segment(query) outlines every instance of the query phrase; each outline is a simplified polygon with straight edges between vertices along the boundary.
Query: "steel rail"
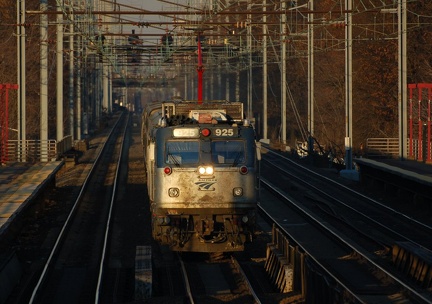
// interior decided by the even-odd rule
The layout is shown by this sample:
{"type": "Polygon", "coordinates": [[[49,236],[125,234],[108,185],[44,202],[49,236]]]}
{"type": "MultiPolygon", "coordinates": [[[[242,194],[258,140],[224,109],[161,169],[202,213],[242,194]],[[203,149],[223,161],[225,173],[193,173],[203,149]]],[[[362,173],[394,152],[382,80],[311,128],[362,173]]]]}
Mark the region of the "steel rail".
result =
{"type": "MultiPolygon", "coordinates": [[[[349,209],[350,210],[366,219],[366,220],[396,236],[421,248],[425,248],[426,250],[430,250],[430,248],[426,248],[421,244],[410,238],[403,231],[398,231],[373,218],[369,216],[365,213],[355,208],[333,196],[320,189],[309,182],[302,180],[298,179],[298,177],[279,167],[277,168],[300,182],[310,188],[334,202],[349,209]]],[[[375,200],[334,181],[318,174],[314,171],[314,175],[327,181],[333,182],[336,186],[340,186],[346,191],[358,196],[362,199],[378,205],[388,211],[390,211],[396,216],[401,217],[405,220],[411,222],[416,225],[418,225],[423,229],[428,229],[432,235],[432,227],[424,223],[422,223],[402,213],[387,206],[382,204],[375,200]]],[[[297,164],[296,165],[308,171],[309,174],[312,171],[297,164]]],[[[270,161],[269,164],[274,166],[270,161]]],[[[262,160],[266,161],[265,159],[262,160]]]]}
{"type": "MultiPolygon", "coordinates": [[[[313,254],[306,249],[303,245],[296,242],[297,246],[308,256],[312,259],[314,263],[320,267],[336,282],[341,286],[354,298],[360,303],[367,304],[360,297],[339,279],[328,270],[326,266],[321,263],[313,254]]],[[[297,210],[309,218],[315,221],[318,225],[323,226],[319,221],[315,220],[312,214],[305,210],[298,204],[287,197],[280,191],[276,188],[271,185],[266,179],[261,178],[260,181],[264,186],[268,188],[282,198],[287,201],[297,210]]],[[[262,214],[267,218],[279,229],[285,233],[290,239],[295,241],[295,237],[290,233],[275,219],[267,212],[261,204],[259,204],[258,208],[261,214],[262,214]]],[[[333,231],[329,230],[329,233],[339,240],[339,241],[348,246],[345,240],[336,235],[333,231]]]]}
{"type": "MultiPolygon", "coordinates": [[[[115,201],[117,198],[117,190],[119,187],[118,180],[121,163],[124,151],[124,146],[125,142],[124,139],[129,125],[128,121],[125,124],[122,137],[123,139],[121,143],[120,152],[119,158],[117,162],[112,191],[109,209],[108,215],[106,221],[106,227],[104,237],[104,239],[99,267],[99,271],[96,290],[95,297],[95,304],[99,303],[99,300],[104,267],[108,243],[108,239],[110,231],[113,208],[115,201]]],[[[128,120],[130,119],[130,114],[129,114],[128,120]]]]}
{"type": "MultiPolygon", "coordinates": [[[[338,232],[331,229],[319,220],[315,218],[315,216],[303,208],[302,206],[286,196],[283,192],[271,185],[266,179],[262,179],[260,182],[270,189],[279,196],[290,203],[294,208],[306,216],[317,225],[334,237],[337,240],[358,254],[374,267],[393,280],[402,287],[409,291],[411,299],[415,299],[417,301],[421,300],[425,303],[430,303],[430,299],[420,292],[410,286],[375,262],[369,255],[370,254],[364,252],[338,234],[338,232]]],[[[297,244],[301,249],[330,276],[357,300],[361,303],[367,303],[362,298],[339,279],[331,273],[331,270],[326,266],[321,263],[305,248],[301,244],[297,244]]],[[[271,218],[277,227],[292,239],[296,240],[284,227],[271,217],[271,215],[267,213],[263,207],[259,205],[260,210],[266,217],[271,218]]]]}
{"type": "MultiPolygon", "coordinates": [[[[386,205],[381,203],[378,201],[352,189],[327,177],[322,175],[299,164],[291,159],[273,151],[269,149],[268,152],[282,158],[286,161],[295,166],[303,170],[308,172],[308,174],[311,174],[333,184],[362,198],[368,200],[373,203],[395,214],[396,215],[406,219],[426,229],[432,230],[432,226],[425,223],[419,221],[386,205]]],[[[322,191],[313,186],[315,190],[322,192],[322,191]]]]}
{"type": "MultiPolygon", "coordinates": [[[[373,259],[369,258],[369,254],[351,244],[336,232],[326,226],[318,220],[315,219],[314,215],[307,211],[300,205],[290,199],[281,191],[271,186],[270,182],[261,177],[260,182],[286,200],[299,211],[305,214],[313,220],[318,225],[333,235],[345,244],[357,252],[372,265],[384,273],[407,290],[416,297],[427,303],[430,299],[401,280],[378,264],[373,259]]],[[[290,159],[283,156],[278,153],[268,150],[272,153],[283,158],[294,165],[305,170],[308,174],[312,174],[335,184],[365,199],[373,201],[398,215],[404,215],[395,210],[379,203],[370,198],[347,187],[298,164],[290,159]]],[[[349,206],[335,198],[331,197],[332,199],[359,214],[378,225],[402,238],[406,239],[418,246],[424,247],[397,232],[369,217],[363,213],[349,206]]],[[[314,186],[304,181],[301,181],[311,187],[315,190],[329,197],[331,196],[318,189],[314,186]]],[[[420,224],[428,229],[432,228],[429,226],[414,220],[411,217],[403,216],[407,219],[420,224]]],[[[291,176],[294,176],[279,167],[278,168],[291,176]]],[[[285,231],[287,231],[281,226],[279,227],[285,231]]]]}
{"type": "MultiPolygon", "coordinates": [[[[42,284],[46,277],[49,269],[53,261],[54,256],[60,248],[60,245],[65,237],[65,233],[71,222],[80,204],[84,194],[87,189],[89,182],[95,171],[97,166],[99,163],[104,150],[106,149],[108,140],[105,141],[96,158],[96,159],[87,175],[73,206],[67,218],[60,231],[55,243],[45,264],[41,274],[40,273],[39,279],[33,290],[29,303],[32,304],[36,300],[38,291],[41,288],[42,284]]],[[[121,120],[124,112],[118,119],[108,136],[109,139],[113,134],[115,129],[121,120]]]]}
{"type": "Polygon", "coordinates": [[[261,304],[261,301],[255,292],[251,284],[241,266],[237,260],[233,257],[235,256],[231,256],[231,260],[233,264],[239,272],[240,272],[246,283],[250,292],[254,299],[256,304],[261,304]]]}
{"type": "Polygon", "coordinates": [[[194,304],[195,303],[193,297],[189,280],[186,269],[185,265],[182,258],[181,259],[180,255],[177,255],[178,258],[180,262],[182,275],[183,275],[184,283],[186,291],[187,296],[190,302],[190,304],[194,304]]]}

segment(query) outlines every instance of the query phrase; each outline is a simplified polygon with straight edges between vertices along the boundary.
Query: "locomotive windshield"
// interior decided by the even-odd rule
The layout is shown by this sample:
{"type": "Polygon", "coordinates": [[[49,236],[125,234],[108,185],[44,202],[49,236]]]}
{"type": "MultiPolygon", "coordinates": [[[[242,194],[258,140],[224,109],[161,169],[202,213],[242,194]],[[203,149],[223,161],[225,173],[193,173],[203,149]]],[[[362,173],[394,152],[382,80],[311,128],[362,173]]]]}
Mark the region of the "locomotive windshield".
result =
{"type": "Polygon", "coordinates": [[[168,164],[173,164],[177,165],[186,164],[194,164],[198,162],[199,158],[199,141],[182,141],[184,142],[176,141],[168,141],[166,144],[166,155],[165,162],[168,164]]]}
{"type": "Polygon", "coordinates": [[[213,163],[220,164],[229,164],[235,166],[245,162],[245,150],[243,141],[213,141],[211,145],[212,155],[212,159],[213,163]]]}
{"type": "Polygon", "coordinates": [[[208,145],[199,141],[170,141],[166,142],[165,151],[165,163],[177,166],[184,164],[195,164],[208,158],[203,155],[199,155],[200,150],[208,156],[214,164],[229,165],[235,166],[239,164],[243,164],[245,161],[245,146],[244,141],[235,140],[231,141],[216,140],[211,142],[208,150],[204,146],[208,145]]]}

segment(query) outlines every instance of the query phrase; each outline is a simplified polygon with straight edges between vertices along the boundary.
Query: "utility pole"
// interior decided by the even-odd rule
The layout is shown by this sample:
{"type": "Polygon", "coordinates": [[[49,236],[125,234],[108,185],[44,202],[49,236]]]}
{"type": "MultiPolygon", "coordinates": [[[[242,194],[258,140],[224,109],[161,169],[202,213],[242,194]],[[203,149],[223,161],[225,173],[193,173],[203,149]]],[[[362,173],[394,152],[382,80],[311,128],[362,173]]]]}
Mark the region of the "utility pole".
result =
{"type": "MultiPolygon", "coordinates": [[[[81,36],[77,36],[77,53],[76,80],[76,139],[81,141],[83,133],[86,137],[89,132],[88,124],[89,118],[88,111],[88,107],[89,97],[86,98],[87,102],[83,102],[82,93],[83,95],[82,83],[88,81],[88,76],[87,72],[83,72],[83,56],[85,59],[84,63],[88,63],[87,58],[87,51],[83,47],[83,41],[81,36]],[[84,76],[86,78],[82,81],[84,76]]],[[[88,85],[85,90],[88,94],[88,85]]]]}
{"type": "Polygon", "coordinates": [[[281,1],[281,10],[282,14],[281,23],[281,38],[280,36],[281,42],[281,83],[281,144],[283,144],[285,150],[286,140],[286,102],[287,98],[286,75],[286,42],[287,38],[286,33],[286,1],[281,1]]]}
{"type": "MultiPolygon", "coordinates": [[[[105,44],[105,40],[103,34],[103,30],[100,35],[102,58],[102,84],[103,92],[102,105],[103,109],[107,111],[107,114],[111,112],[110,98],[109,94],[110,90],[109,79],[110,79],[109,74],[109,62],[108,57],[112,54],[107,54],[106,50],[109,48],[105,44]]],[[[110,9],[114,10],[114,7],[111,6],[113,5],[106,2],[100,4],[106,10],[110,9]]],[[[109,16],[102,15],[102,22],[111,21],[109,16]]]]}
{"type": "Polygon", "coordinates": [[[346,153],[345,158],[346,170],[352,170],[352,15],[351,11],[352,7],[352,0],[346,0],[346,4],[345,33],[345,55],[346,60],[345,65],[345,87],[346,97],[345,95],[346,103],[346,128],[345,147],[346,153]]]}
{"type": "Polygon", "coordinates": [[[266,13],[267,9],[267,1],[263,0],[263,123],[262,121],[263,128],[263,132],[262,136],[266,141],[268,138],[268,126],[267,117],[268,87],[268,82],[267,80],[268,76],[267,55],[267,37],[268,29],[266,24],[267,22],[267,17],[266,13]]]}
{"type": "MultiPolygon", "coordinates": [[[[252,45],[252,17],[249,13],[247,16],[247,20],[246,24],[247,28],[247,45],[248,63],[249,67],[248,68],[247,76],[248,82],[247,89],[247,117],[249,120],[252,119],[253,115],[252,106],[252,91],[253,83],[252,79],[253,75],[252,68],[252,52],[253,54],[252,45]]],[[[248,11],[250,11],[252,7],[251,0],[248,0],[248,11]]]]}
{"type": "Polygon", "coordinates": [[[398,52],[399,56],[398,65],[399,84],[398,89],[399,133],[399,156],[401,160],[405,160],[407,156],[407,129],[406,125],[407,121],[407,12],[407,0],[398,0],[398,52]]]}
{"type": "MultiPolygon", "coordinates": [[[[41,14],[40,19],[40,153],[42,162],[48,162],[48,16],[45,14],[41,14]]],[[[40,11],[46,11],[48,6],[47,0],[40,0],[40,11]]]]}
{"type": "MultiPolygon", "coordinates": [[[[309,130],[308,155],[312,156],[314,144],[314,82],[314,23],[313,25],[314,18],[314,14],[310,13],[308,16],[308,132],[309,130]]],[[[312,13],[314,9],[314,0],[309,0],[309,9],[312,13]]]]}
{"type": "MultiPolygon", "coordinates": [[[[57,14],[57,35],[56,52],[57,70],[56,68],[57,74],[57,89],[56,93],[57,93],[56,97],[57,101],[56,111],[57,119],[56,118],[57,126],[56,134],[57,138],[57,141],[61,141],[64,137],[63,124],[63,14],[57,14]]],[[[63,2],[61,7],[59,3],[57,6],[57,10],[61,11],[64,4],[63,2]]]]}
{"type": "Polygon", "coordinates": [[[352,128],[352,0],[346,0],[345,5],[346,12],[345,15],[345,84],[346,115],[345,118],[346,125],[345,146],[345,163],[346,167],[345,170],[341,170],[340,175],[349,179],[358,180],[358,172],[353,169],[352,142],[352,135],[353,137],[352,128]]]}
{"type": "Polygon", "coordinates": [[[22,161],[26,161],[25,156],[23,152],[25,146],[26,138],[26,92],[25,94],[26,86],[26,50],[25,43],[26,39],[25,18],[25,0],[17,0],[17,71],[18,97],[17,125],[19,146],[18,151],[17,160],[22,161]]]}
{"type": "MultiPolygon", "coordinates": [[[[75,65],[74,58],[75,58],[74,53],[74,22],[72,22],[70,22],[69,27],[69,124],[70,134],[72,138],[72,142],[75,138],[74,133],[75,129],[74,118],[74,78],[75,72],[74,63],[75,65]]],[[[71,3],[69,8],[70,14],[73,10],[72,5],[71,3]]],[[[73,21],[74,16],[71,14],[71,21],[73,21]]]]}

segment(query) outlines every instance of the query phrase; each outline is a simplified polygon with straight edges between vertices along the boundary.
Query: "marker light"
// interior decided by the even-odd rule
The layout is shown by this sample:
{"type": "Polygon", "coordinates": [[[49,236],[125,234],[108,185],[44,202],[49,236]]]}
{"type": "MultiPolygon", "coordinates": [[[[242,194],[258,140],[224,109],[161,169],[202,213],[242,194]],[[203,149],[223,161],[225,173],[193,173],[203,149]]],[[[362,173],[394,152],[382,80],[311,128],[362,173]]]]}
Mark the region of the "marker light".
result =
{"type": "Polygon", "coordinates": [[[198,169],[199,174],[204,175],[212,175],[214,172],[214,170],[212,166],[200,166],[198,169]]]}
{"type": "Polygon", "coordinates": [[[241,166],[239,170],[241,174],[247,174],[248,172],[248,168],[245,166],[241,166]]]}
{"type": "Polygon", "coordinates": [[[166,175],[170,175],[172,172],[172,171],[171,167],[168,167],[168,166],[164,168],[164,172],[166,175]]]}
{"type": "Polygon", "coordinates": [[[208,129],[206,128],[201,130],[201,134],[205,137],[208,137],[211,133],[212,132],[208,129]]]}
{"type": "Polygon", "coordinates": [[[233,196],[238,197],[242,196],[243,194],[243,189],[241,187],[237,187],[233,189],[233,196]]]}
{"type": "Polygon", "coordinates": [[[168,192],[169,197],[178,197],[180,193],[179,188],[173,187],[174,188],[170,188],[169,187],[168,192]]]}

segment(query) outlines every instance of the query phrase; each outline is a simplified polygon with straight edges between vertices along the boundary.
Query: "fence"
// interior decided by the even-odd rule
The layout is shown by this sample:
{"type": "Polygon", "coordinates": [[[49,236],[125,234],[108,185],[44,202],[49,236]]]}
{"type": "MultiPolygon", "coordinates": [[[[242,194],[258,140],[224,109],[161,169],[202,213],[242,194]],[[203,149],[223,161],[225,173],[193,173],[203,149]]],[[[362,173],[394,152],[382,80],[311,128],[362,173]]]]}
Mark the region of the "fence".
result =
{"type": "MultiPolygon", "coordinates": [[[[399,158],[399,138],[368,138],[367,141],[367,145],[366,150],[368,158],[399,158]]],[[[409,157],[416,160],[426,160],[431,159],[432,155],[431,149],[426,149],[425,147],[427,143],[423,141],[411,140],[407,139],[407,148],[410,148],[411,150],[409,157]],[[429,155],[426,154],[429,153],[429,155]]]]}
{"type": "Polygon", "coordinates": [[[367,141],[366,153],[368,158],[395,158],[399,156],[399,138],[368,138],[367,141]]]}
{"type": "Polygon", "coordinates": [[[409,92],[409,118],[408,122],[409,130],[409,154],[410,158],[416,159],[421,161],[432,162],[432,134],[431,113],[432,87],[432,83],[414,83],[412,84],[408,84],[409,92]],[[414,100],[415,96],[417,100],[414,100]]]}
{"type": "Polygon", "coordinates": [[[62,154],[72,148],[72,136],[67,136],[58,142],[55,140],[8,140],[6,149],[2,149],[1,152],[7,155],[1,155],[2,162],[46,162],[58,160],[62,154]]]}

